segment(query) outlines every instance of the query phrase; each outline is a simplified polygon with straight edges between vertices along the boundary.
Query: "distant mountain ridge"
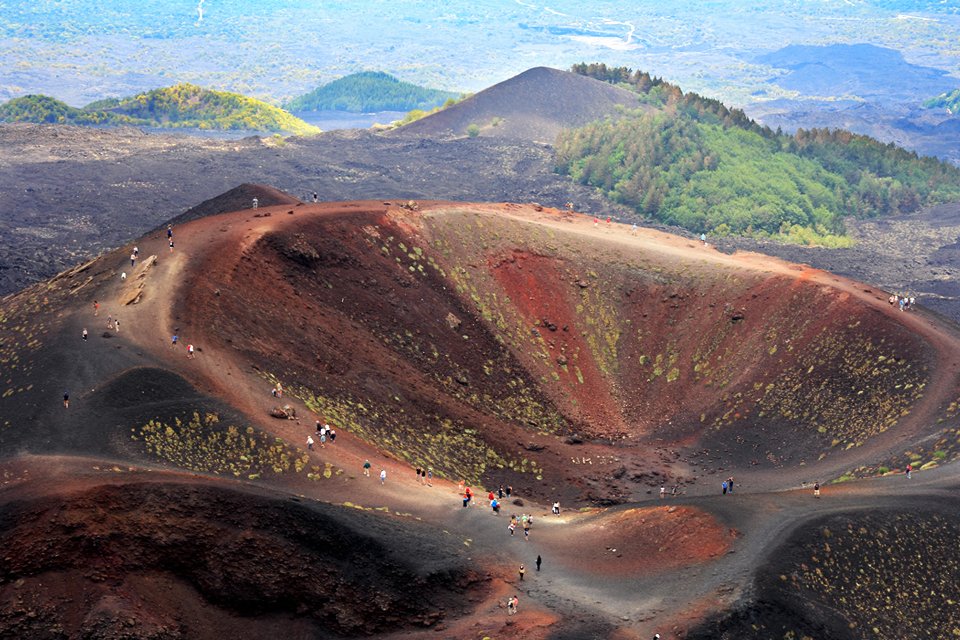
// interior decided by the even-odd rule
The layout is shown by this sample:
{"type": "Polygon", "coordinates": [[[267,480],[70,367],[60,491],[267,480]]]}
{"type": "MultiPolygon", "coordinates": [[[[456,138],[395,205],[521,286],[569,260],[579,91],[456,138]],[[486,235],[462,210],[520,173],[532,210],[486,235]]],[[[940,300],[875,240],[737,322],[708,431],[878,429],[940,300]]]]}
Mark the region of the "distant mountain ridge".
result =
{"type": "Polygon", "coordinates": [[[290,112],[302,112],[330,110],[364,113],[383,111],[408,111],[416,109],[428,110],[439,106],[449,100],[458,98],[460,94],[452,92],[422,87],[399,79],[384,72],[374,71],[365,71],[342,77],[294,99],[283,105],[290,112]]]}
{"type": "Polygon", "coordinates": [[[0,106],[0,121],[69,124],[94,124],[151,126],[162,128],[192,128],[212,130],[240,130],[285,132],[301,135],[319,134],[320,129],[304,122],[279,108],[249,97],[234,93],[212,90],[186,83],[181,83],[170,87],[156,89],[127,98],[100,100],[81,108],[75,108],[48,96],[26,96],[14,99],[0,106]]]}

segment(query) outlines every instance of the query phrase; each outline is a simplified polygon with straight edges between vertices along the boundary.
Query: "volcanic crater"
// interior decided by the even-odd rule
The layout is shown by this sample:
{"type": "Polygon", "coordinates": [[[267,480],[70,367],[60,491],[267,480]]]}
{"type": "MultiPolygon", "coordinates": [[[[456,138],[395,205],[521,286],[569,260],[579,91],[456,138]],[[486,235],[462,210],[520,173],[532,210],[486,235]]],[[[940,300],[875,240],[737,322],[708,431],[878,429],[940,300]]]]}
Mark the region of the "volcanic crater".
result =
{"type": "MultiPolygon", "coordinates": [[[[23,637],[160,638],[264,635],[279,630],[293,637],[645,637],[655,630],[735,633],[762,619],[769,629],[802,632],[842,628],[793,606],[811,575],[788,567],[808,563],[822,518],[844,518],[863,506],[898,513],[902,503],[883,496],[894,477],[830,486],[831,501],[813,502],[798,487],[882,471],[882,461],[905,458],[924,470],[932,488],[949,481],[954,448],[931,449],[954,433],[960,357],[956,329],[921,309],[901,313],[878,288],[756,254],[726,255],[705,244],[647,229],[638,230],[535,204],[381,201],[308,204],[254,184],[209,201],[171,228],[176,245],[169,248],[165,226],[138,240],[140,264],[130,265],[128,245],[2,301],[0,348],[3,542],[0,635],[23,637]],[[499,518],[488,509],[461,506],[460,483],[482,494],[508,487],[499,518]],[[774,552],[791,591],[769,598],[780,576],[756,571],[774,552]],[[531,539],[507,533],[508,516],[535,515],[531,539]],[[543,555],[546,565],[519,582],[515,567],[543,555]],[[505,597],[521,593],[523,615],[506,617],[505,597]],[[264,195],[263,206],[232,211],[252,193],[264,195]],[[313,424],[332,424],[339,437],[321,439],[313,424]],[[719,498],[720,482],[734,477],[734,494],[719,498]]],[[[836,550],[839,571],[865,539],[852,536],[836,550]]],[[[927,527],[943,540],[952,524],[934,521],[927,527]]],[[[851,638],[873,621],[860,616],[851,638]]]]}

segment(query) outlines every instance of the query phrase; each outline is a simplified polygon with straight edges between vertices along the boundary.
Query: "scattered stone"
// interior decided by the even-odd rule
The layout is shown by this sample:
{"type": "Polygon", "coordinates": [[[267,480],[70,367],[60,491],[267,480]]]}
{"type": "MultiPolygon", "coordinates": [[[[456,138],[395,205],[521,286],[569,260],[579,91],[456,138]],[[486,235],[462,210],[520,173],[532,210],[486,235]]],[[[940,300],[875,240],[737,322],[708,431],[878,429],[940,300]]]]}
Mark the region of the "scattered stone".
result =
{"type": "Polygon", "coordinates": [[[282,407],[273,407],[270,412],[270,415],[275,418],[292,420],[296,418],[296,409],[289,405],[285,405],[282,407]]]}
{"type": "Polygon", "coordinates": [[[449,311],[446,317],[446,321],[449,327],[453,330],[458,330],[462,323],[461,319],[449,311]]]}

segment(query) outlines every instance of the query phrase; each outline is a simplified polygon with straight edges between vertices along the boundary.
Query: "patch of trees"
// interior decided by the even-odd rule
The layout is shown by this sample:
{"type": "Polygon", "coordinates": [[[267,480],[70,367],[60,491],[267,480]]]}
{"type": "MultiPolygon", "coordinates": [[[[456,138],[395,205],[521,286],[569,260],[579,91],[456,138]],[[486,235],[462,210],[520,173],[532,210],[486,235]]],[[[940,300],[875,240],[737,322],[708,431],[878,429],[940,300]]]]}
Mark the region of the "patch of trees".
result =
{"type": "Polygon", "coordinates": [[[623,67],[608,68],[603,65],[576,65],[574,70],[599,79],[646,90],[660,110],[621,111],[620,116],[561,134],[556,145],[556,168],[579,182],[596,187],[613,200],[630,206],[644,215],[698,232],[776,237],[793,242],[848,245],[843,222],[845,216],[869,217],[911,212],[930,204],[960,199],[960,170],[949,164],[842,130],[800,130],[791,137],[753,123],[740,110],[728,109],[720,102],[681,92],[675,86],[623,67]]]}
{"type": "Polygon", "coordinates": [[[427,88],[403,81],[383,72],[360,72],[340,78],[292,100],[284,106],[292,112],[305,111],[334,110],[360,113],[365,112],[422,110],[427,111],[442,105],[448,100],[457,98],[458,94],[451,92],[427,88]]]}
{"type": "Polygon", "coordinates": [[[930,99],[923,103],[923,106],[927,108],[942,108],[947,110],[950,114],[955,115],[960,114],[960,88],[951,92],[943,94],[935,98],[930,99]]]}
{"type": "Polygon", "coordinates": [[[211,90],[187,83],[182,83],[173,86],[154,90],[121,100],[109,111],[117,113],[161,127],[184,127],[205,129],[269,131],[283,131],[301,135],[319,134],[319,129],[308,124],[277,107],[249,97],[234,93],[211,90]]]}
{"type": "Polygon", "coordinates": [[[130,119],[97,109],[80,109],[70,106],[63,102],[44,95],[29,95],[13,99],[4,104],[0,105],[0,122],[25,122],[47,124],[75,124],[86,125],[109,124],[132,124],[130,119]]]}
{"type": "Polygon", "coordinates": [[[255,99],[233,93],[210,90],[184,83],[170,87],[153,90],[129,98],[99,100],[79,110],[47,96],[28,96],[14,99],[0,106],[0,121],[71,124],[126,124],[167,128],[191,128],[225,130],[281,131],[302,135],[317,134],[320,130],[276,107],[255,99]]]}

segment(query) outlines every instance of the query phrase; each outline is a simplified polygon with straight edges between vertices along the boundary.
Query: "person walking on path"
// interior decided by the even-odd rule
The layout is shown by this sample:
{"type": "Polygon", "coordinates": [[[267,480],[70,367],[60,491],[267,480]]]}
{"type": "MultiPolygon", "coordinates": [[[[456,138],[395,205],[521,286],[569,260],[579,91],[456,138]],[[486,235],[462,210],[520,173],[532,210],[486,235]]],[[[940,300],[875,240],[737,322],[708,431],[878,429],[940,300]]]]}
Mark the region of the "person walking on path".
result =
{"type": "Polygon", "coordinates": [[[728,489],[729,493],[733,494],[734,486],[734,481],[733,477],[729,477],[727,481],[728,489]]]}
{"type": "Polygon", "coordinates": [[[172,253],[174,251],[174,247],[175,247],[173,239],[171,238],[168,243],[169,249],[169,251],[172,253]]]}
{"type": "Polygon", "coordinates": [[[88,330],[85,328],[83,328],[82,333],[82,339],[85,341],[87,341],[88,337],[88,330]]]}
{"type": "Polygon", "coordinates": [[[722,486],[722,494],[725,495],[727,494],[728,488],[727,481],[723,481],[722,486]]]}
{"type": "Polygon", "coordinates": [[[99,312],[99,308],[100,306],[98,301],[94,299],[93,305],[94,311],[94,315],[98,317],[99,312]]]}
{"type": "Polygon", "coordinates": [[[313,437],[308,435],[306,442],[307,444],[308,450],[313,450],[313,446],[314,442],[313,437]]]}
{"type": "Polygon", "coordinates": [[[536,570],[539,572],[541,568],[542,560],[541,555],[540,557],[539,553],[536,559],[536,570]]]}
{"type": "Polygon", "coordinates": [[[118,318],[114,320],[114,324],[115,332],[119,334],[120,328],[120,323],[119,318],[118,318]]]}
{"type": "Polygon", "coordinates": [[[522,563],[519,567],[518,572],[519,576],[519,580],[522,581],[524,580],[525,571],[525,567],[522,563]]]}
{"type": "Polygon", "coordinates": [[[192,344],[188,344],[187,347],[187,358],[189,359],[193,359],[194,357],[194,347],[192,344]]]}
{"type": "Polygon", "coordinates": [[[509,597],[507,603],[508,615],[514,615],[516,612],[516,607],[517,601],[515,597],[509,597]]]}
{"type": "Polygon", "coordinates": [[[134,267],[136,262],[137,256],[135,253],[131,253],[130,257],[131,267],[134,267]]]}
{"type": "Polygon", "coordinates": [[[364,476],[369,477],[370,475],[371,462],[368,459],[364,461],[363,468],[363,472],[364,476]]]}
{"type": "Polygon", "coordinates": [[[69,392],[65,391],[63,395],[63,404],[64,408],[69,408],[69,392]]]}
{"type": "Polygon", "coordinates": [[[814,484],[814,497],[819,499],[820,495],[820,486],[818,482],[814,484]]]}
{"type": "Polygon", "coordinates": [[[176,333],[172,336],[171,341],[171,345],[172,347],[176,347],[179,339],[177,334],[176,333]]]}
{"type": "Polygon", "coordinates": [[[381,485],[384,485],[387,475],[386,469],[382,469],[379,475],[380,479],[381,485]]]}
{"type": "Polygon", "coordinates": [[[664,486],[662,486],[660,487],[659,496],[661,500],[665,498],[665,495],[666,491],[664,486]]]}
{"type": "Polygon", "coordinates": [[[910,479],[912,475],[912,464],[908,463],[906,467],[906,475],[907,479],[910,479]]]}

